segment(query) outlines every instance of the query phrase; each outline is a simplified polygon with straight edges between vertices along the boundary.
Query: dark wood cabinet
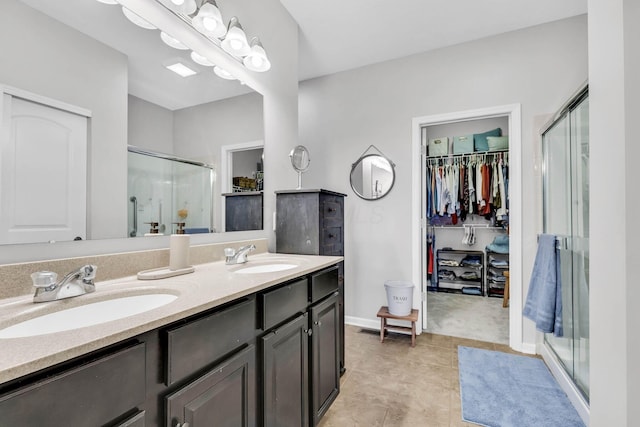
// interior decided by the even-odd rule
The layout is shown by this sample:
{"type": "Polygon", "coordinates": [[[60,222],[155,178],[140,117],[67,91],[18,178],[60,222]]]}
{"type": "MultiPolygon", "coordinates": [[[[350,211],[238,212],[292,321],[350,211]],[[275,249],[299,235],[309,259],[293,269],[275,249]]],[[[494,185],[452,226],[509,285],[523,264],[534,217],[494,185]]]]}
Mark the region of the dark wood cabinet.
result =
{"type": "Polygon", "coordinates": [[[226,193],[221,195],[225,197],[225,231],[263,230],[263,192],[239,192],[237,193],[226,193]]]}
{"type": "Polygon", "coordinates": [[[333,295],[310,307],[309,311],[312,331],[311,340],[311,381],[312,387],[311,391],[313,426],[317,425],[320,419],[328,409],[339,394],[340,386],[340,341],[339,294],[337,290],[333,295]]]}
{"type": "Polygon", "coordinates": [[[309,427],[309,359],[308,355],[309,343],[309,335],[308,316],[306,313],[296,317],[292,320],[262,337],[263,418],[265,427],[309,427]]]}
{"type": "Polygon", "coordinates": [[[90,427],[115,424],[114,420],[118,419],[145,402],[145,343],[138,343],[109,354],[78,362],[77,366],[47,375],[43,378],[0,397],[0,426],[25,426],[52,427],[67,426],[90,427]]]}
{"type": "MultiPolygon", "coordinates": [[[[344,256],[344,202],[345,194],[321,189],[299,190],[276,191],[276,252],[281,253],[317,255],[344,256]]],[[[344,339],[344,261],[338,264],[339,307],[340,333],[340,370],[342,374],[345,370],[344,339]]]]}
{"type": "Polygon", "coordinates": [[[252,427],[256,425],[255,360],[256,355],[255,346],[251,345],[213,368],[205,374],[166,397],[167,417],[167,427],[185,426],[194,427],[208,427],[214,425],[224,427],[252,427]]]}
{"type": "Polygon", "coordinates": [[[338,266],[334,265],[293,279],[142,334],[117,344],[60,364],[0,386],[0,425],[57,427],[63,425],[79,426],[138,427],[253,426],[302,427],[315,426],[339,392],[339,301],[338,266]]]}

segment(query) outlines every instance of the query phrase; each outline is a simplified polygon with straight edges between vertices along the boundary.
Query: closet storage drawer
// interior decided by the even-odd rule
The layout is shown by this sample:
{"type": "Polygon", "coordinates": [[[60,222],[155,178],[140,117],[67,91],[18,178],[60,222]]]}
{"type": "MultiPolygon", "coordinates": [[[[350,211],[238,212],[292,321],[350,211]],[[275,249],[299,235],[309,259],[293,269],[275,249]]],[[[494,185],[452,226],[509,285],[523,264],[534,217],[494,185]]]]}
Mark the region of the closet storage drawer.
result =
{"type": "Polygon", "coordinates": [[[471,135],[457,136],[453,138],[453,154],[465,154],[474,152],[474,141],[473,134],[469,134],[471,135]]]}
{"type": "Polygon", "coordinates": [[[307,278],[288,283],[273,290],[263,293],[259,295],[262,309],[262,329],[266,331],[276,325],[298,313],[305,312],[308,302],[307,285],[308,281],[307,278]]]}
{"type": "Polygon", "coordinates": [[[449,142],[448,137],[444,137],[440,138],[430,139],[428,143],[428,157],[441,156],[447,156],[449,153],[449,142]]]}
{"type": "Polygon", "coordinates": [[[109,423],[145,402],[146,386],[146,359],[145,344],[141,343],[124,349],[39,381],[0,397],[0,426],[33,426],[44,427],[75,426],[97,426],[109,423]]]}
{"type": "Polygon", "coordinates": [[[338,266],[336,265],[311,275],[310,286],[310,301],[312,304],[320,300],[338,290],[339,282],[338,266]]]}
{"type": "Polygon", "coordinates": [[[166,331],[167,345],[166,372],[166,385],[170,385],[196,372],[214,362],[221,357],[253,339],[255,335],[256,323],[256,309],[255,298],[248,297],[235,304],[183,325],[166,331]]]}

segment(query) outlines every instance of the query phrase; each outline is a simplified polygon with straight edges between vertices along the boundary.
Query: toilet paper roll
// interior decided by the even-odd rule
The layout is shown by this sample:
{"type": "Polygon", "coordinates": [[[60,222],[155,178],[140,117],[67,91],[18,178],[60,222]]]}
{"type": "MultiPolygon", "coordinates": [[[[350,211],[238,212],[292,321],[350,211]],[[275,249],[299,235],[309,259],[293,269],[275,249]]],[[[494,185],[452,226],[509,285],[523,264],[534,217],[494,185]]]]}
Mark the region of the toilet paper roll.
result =
{"type": "Polygon", "coordinates": [[[175,234],[170,236],[170,262],[169,269],[173,271],[183,269],[189,266],[189,252],[190,236],[182,234],[175,234]]]}

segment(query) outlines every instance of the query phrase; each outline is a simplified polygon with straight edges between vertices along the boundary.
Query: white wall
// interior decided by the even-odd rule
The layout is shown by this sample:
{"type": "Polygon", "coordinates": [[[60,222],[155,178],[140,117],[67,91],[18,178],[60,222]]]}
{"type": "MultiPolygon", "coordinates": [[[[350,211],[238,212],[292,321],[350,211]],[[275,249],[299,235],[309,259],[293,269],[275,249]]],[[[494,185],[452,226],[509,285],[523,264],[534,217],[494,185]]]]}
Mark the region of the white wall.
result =
{"type": "Polygon", "coordinates": [[[148,150],[168,154],[175,154],[173,151],[173,134],[174,120],[173,111],[131,95],[128,95],[128,144],[148,150]]]}
{"type": "Polygon", "coordinates": [[[88,217],[88,238],[109,238],[125,236],[127,215],[126,187],[127,95],[128,84],[126,56],[82,34],[15,0],[2,0],[0,7],[0,83],[5,84],[91,110],[88,158],[88,204],[91,208],[88,217]]]}
{"type": "Polygon", "coordinates": [[[640,296],[640,290],[636,279],[637,261],[640,257],[638,241],[637,213],[640,209],[637,184],[640,180],[640,169],[637,164],[640,154],[638,141],[640,109],[640,29],[637,24],[640,19],[640,3],[636,0],[589,0],[590,151],[592,161],[590,187],[591,254],[590,283],[591,387],[591,426],[636,426],[640,417],[640,368],[637,363],[640,358],[640,343],[638,331],[640,312],[637,307],[640,296]],[[611,200],[617,201],[615,209],[611,209],[611,200]]]}
{"type": "MultiPolygon", "coordinates": [[[[523,171],[521,192],[524,206],[523,277],[511,279],[528,284],[535,253],[539,206],[535,192],[539,175],[536,169],[539,146],[533,142],[538,129],[534,129],[535,117],[555,111],[587,77],[586,15],[569,19],[332,75],[303,82],[300,86],[300,140],[309,147],[312,163],[304,181],[306,187],[321,187],[349,194],[345,203],[346,315],[373,321],[378,308],[386,303],[383,281],[387,279],[411,280],[411,237],[412,223],[411,202],[412,186],[421,184],[411,182],[411,158],[419,154],[411,152],[411,119],[416,117],[518,103],[522,103],[523,171]],[[369,202],[359,199],[349,187],[350,166],[371,143],[396,163],[397,181],[391,193],[379,201],[369,202]]],[[[535,343],[535,331],[527,320],[524,326],[524,342],[535,343]]]]}

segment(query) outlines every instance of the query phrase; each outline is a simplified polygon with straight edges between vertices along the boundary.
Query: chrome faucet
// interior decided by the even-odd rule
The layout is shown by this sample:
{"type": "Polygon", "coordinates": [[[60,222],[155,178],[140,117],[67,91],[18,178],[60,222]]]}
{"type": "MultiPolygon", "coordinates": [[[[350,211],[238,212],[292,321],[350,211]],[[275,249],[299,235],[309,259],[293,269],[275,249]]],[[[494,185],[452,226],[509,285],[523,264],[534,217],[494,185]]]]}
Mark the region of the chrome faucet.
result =
{"type": "Polygon", "coordinates": [[[255,250],[256,246],[252,244],[241,247],[236,250],[232,248],[225,248],[224,251],[226,258],[226,264],[229,265],[246,263],[248,261],[247,257],[249,252],[255,250]]]}
{"type": "Polygon", "coordinates": [[[58,300],[78,296],[95,291],[94,279],[96,274],[97,266],[93,265],[85,265],[79,269],[71,272],[66,275],[57,283],[57,273],[49,271],[42,271],[31,274],[33,285],[36,288],[33,300],[35,302],[44,302],[58,300]]]}

